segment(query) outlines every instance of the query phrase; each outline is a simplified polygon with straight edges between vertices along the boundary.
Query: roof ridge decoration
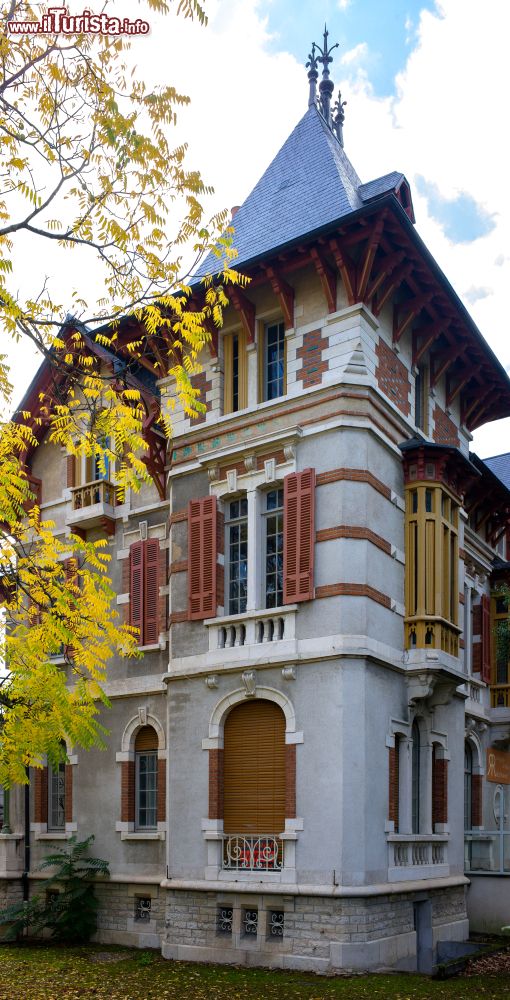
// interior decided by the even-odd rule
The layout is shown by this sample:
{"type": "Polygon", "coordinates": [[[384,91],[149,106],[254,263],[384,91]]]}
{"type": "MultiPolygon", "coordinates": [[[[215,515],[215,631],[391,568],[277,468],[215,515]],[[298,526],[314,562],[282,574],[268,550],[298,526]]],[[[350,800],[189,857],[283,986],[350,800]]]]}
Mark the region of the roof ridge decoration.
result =
{"type": "Polygon", "coordinates": [[[331,131],[336,137],[343,149],[343,126],[345,115],[344,109],[346,102],[341,100],[341,93],[339,89],[337,101],[332,110],[331,104],[334,88],[333,82],[330,78],[329,67],[333,60],[331,53],[339,47],[338,43],[328,47],[328,39],[329,33],[325,23],[324,27],[322,47],[313,41],[306,65],[308,70],[309,90],[308,106],[317,108],[331,131]],[[323,66],[322,77],[319,86],[319,98],[317,98],[318,64],[323,66]]]}

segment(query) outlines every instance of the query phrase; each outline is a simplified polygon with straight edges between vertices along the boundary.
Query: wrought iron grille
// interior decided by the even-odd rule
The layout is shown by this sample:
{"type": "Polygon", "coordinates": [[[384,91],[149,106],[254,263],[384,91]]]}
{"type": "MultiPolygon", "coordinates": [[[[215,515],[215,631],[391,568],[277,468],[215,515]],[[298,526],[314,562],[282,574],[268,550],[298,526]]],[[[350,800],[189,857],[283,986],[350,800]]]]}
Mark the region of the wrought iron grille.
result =
{"type": "Polygon", "coordinates": [[[280,871],[283,867],[283,842],[275,835],[231,835],[224,838],[223,866],[224,870],[247,871],[280,871]]]}
{"type": "Polygon", "coordinates": [[[283,937],[284,929],[284,911],[270,911],[269,932],[269,937],[283,937]]]}
{"type": "Polygon", "coordinates": [[[229,907],[219,907],[217,914],[217,929],[219,934],[224,934],[229,935],[232,933],[233,917],[233,908],[229,907]]]}
{"type": "Polygon", "coordinates": [[[258,927],[258,910],[244,910],[242,916],[243,932],[245,936],[257,935],[258,927]]]}
{"type": "Polygon", "coordinates": [[[137,897],[135,900],[135,921],[150,921],[151,913],[151,898],[145,897],[137,897]]]}

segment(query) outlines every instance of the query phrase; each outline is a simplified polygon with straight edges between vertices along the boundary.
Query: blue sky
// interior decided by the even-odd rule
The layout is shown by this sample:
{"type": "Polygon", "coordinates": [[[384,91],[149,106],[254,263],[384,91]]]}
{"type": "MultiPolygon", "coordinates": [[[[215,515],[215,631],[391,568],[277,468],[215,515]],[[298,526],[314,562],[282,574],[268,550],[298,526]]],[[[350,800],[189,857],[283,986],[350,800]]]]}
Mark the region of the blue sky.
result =
{"type": "Polygon", "coordinates": [[[435,0],[323,0],[317,4],[304,0],[261,0],[259,12],[268,18],[268,29],[274,37],[272,44],[275,50],[283,46],[299,60],[306,62],[307,51],[305,39],[322,43],[322,37],[318,37],[325,20],[330,31],[330,42],[340,42],[340,55],[365,42],[368,52],[363,64],[376,96],[393,95],[395,75],[404,67],[415,37],[420,11],[424,9],[436,10],[435,0]]]}

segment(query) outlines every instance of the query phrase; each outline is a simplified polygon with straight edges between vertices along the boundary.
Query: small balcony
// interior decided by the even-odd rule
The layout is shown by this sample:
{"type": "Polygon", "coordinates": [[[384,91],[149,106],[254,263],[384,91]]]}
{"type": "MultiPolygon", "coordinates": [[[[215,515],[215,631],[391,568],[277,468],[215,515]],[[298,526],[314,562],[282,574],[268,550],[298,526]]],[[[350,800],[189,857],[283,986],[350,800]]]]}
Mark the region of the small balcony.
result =
{"type": "Polygon", "coordinates": [[[209,630],[209,649],[211,653],[240,647],[269,644],[276,650],[278,646],[287,641],[295,641],[295,617],[297,609],[297,605],[288,605],[279,608],[210,619],[205,623],[209,630]]]}
{"type": "Polygon", "coordinates": [[[284,864],[284,844],[281,838],[273,834],[248,835],[244,834],[230,834],[223,837],[223,861],[222,866],[224,871],[245,872],[267,872],[282,871],[284,864]]]}
{"type": "Polygon", "coordinates": [[[71,489],[71,511],[66,514],[66,522],[68,526],[79,531],[97,527],[104,527],[109,533],[113,533],[113,519],[115,515],[116,498],[115,493],[115,486],[109,481],[102,478],[71,489]]]}
{"type": "Polygon", "coordinates": [[[388,836],[389,860],[389,871],[388,876],[390,881],[399,881],[426,877],[443,876],[449,874],[448,855],[447,856],[448,840],[448,835],[416,835],[392,834],[388,836]]]}

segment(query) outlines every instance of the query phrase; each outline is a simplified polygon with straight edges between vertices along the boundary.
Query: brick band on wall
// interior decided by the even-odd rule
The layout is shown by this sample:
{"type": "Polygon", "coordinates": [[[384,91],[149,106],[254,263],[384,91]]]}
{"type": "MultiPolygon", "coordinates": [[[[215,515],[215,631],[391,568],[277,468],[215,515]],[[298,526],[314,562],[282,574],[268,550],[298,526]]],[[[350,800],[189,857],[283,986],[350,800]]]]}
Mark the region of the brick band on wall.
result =
{"type": "Polygon", "coordinates": [[[135,818],[135,765],[134,761],[123,761],[121,765],[121,822],[134,822],[135,818]]]}
{"type": "Polygon", "coordinates": [[[433,761],[433,768],[432,779],[433,783],[432,802],[432,816],[433,828],[437,824],[446,824],[448,821],[448,761],[443,758],[438,758],[434,752],[433,761]]]}
{"type": "Polygon", "coordinates": [[[285,814],[286,818],[291,819],[296,817],[296,744],[286,744],[285,749],[285,814]]]}
{"type": "Polygon", "coordinates": [[[34,784],[34,822],[40,824],[47,824],[48,820],[48,767],[35,769],[34,784]]]}
{"type": "Polygon", "coordinates": [[[158,759],[157,790],[157,822],[165,822],[166,818],[166,759],[158,759]]]}
{"type": "Polygon", "coordinates": [[[224,810],[223,791],[223,749],[211,749],[209,752],[209,819],[222,819],[224,810]]]}

